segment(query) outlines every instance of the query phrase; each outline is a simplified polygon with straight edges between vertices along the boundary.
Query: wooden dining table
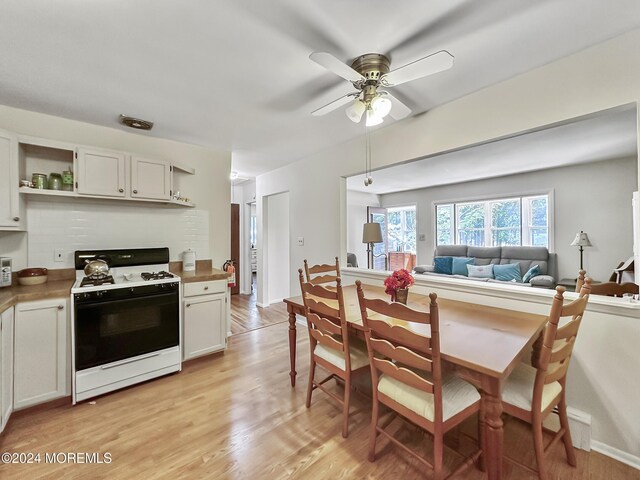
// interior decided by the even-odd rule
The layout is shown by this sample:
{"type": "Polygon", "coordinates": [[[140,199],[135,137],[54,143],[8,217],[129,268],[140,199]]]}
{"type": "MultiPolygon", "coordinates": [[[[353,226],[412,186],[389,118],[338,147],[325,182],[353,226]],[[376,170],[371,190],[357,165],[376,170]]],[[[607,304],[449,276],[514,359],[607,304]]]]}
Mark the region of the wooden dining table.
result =
{"type": "MultiPolygon", "coordinates": [[[[503,436],[502,405],[501,396],[505,381],[516,366],[523,358],[545,325],[546,316],[447,299],[438,298],[440,325],[440,337],[441,357],[448,369],[477,387],[481,395],[480,430],[484,432],[485,466],[490,480],[502,479],[503,436]]],[[[296,315],[304,316],[304,310],[302,296],[284,299],[289,316],[290,381],[295,388],[296,369],[296,315]]],[[[343,287],[346,319],[351,333],[362,338],[364,330],[355,285],[343,287]]],[[[429,297],[410,292],[408,303],[410,307],[428,311],[429,297]]],[[[366,298],[390,299],[382,287],[363,285],[366,298]]],[[[418,333],[422,333],[428,326],[407,322],[397,322],[418,333]]]]}

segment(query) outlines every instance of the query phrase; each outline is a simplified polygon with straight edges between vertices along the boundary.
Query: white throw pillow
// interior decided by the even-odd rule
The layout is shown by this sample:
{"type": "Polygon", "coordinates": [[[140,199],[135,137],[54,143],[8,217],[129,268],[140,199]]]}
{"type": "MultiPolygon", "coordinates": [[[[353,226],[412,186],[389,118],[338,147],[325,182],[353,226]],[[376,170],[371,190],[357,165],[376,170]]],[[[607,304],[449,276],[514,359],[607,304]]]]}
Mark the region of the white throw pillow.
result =
{"type": "Polygon", "coordinates": [[[494,278],[493,269],[493,264],[488,265],[467,265],[468,277],[471,278],[494,278]]]}

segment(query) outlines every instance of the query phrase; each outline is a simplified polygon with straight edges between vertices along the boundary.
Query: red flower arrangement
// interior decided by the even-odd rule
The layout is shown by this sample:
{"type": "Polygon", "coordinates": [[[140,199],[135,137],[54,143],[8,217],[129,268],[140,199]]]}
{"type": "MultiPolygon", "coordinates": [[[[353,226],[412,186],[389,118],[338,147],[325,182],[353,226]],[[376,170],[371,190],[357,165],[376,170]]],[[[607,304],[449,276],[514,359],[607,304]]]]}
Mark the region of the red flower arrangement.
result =
{"type": "Polygon", "coordinates": [[[415,281],[414,278],[408,270],[404,269],[400,269],[393,272],[390,276],[386,278],[384,282],[385,288],[385,293],[391,295],[391,300],[395,301],[397,294],[398,290],[402,289],[406,289],[413,285],[415,281]]]}

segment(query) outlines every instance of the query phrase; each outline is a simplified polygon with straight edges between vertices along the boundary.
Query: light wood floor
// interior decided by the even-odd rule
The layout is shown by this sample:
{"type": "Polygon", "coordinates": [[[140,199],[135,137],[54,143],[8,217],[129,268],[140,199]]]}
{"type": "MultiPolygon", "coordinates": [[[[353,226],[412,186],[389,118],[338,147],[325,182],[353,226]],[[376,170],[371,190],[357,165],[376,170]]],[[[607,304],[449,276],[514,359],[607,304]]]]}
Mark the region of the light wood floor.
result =
{"type": "MultiPolygon", "coordinates": [[[[187,363],[182,372],[100,397],[93,405],[87,402],[72,407],[67,404],[41,410],[14,414],[6,432],[0,439],[0,452],[110,452],[113,459],[109,465],[0,465],[0,479],[85,479],[151,479],[162,478],[255,480],[272,479],[398,479],[407,480],[429,478],[417,463],[392,445],[380,440],[378,460],[371,464],[366,458],[369,417],[367,413],[356,414],[352,419],[349,439],[341,438],[341,411],[321,392],[316,393],[310,410],[304,406],[308,359],[308,342],[302,328],[298,347],[299,383],[295,389],[290,388],[288,372],[287,323],[232,336],[227,352],[187,363]]],[[[554,448],[550,461],[554,466],[551,479],[605,479],[609,480],[638,479],[638,472],[599,454],[578,451],[578,468],[573,469],[564,462],[562,448],[554,448]]],[[[515,420],[507,425],[505,451],[532,464],[532,448],[528,428],[515,420]]],[[[429,440],[412,428],[404,428],[402,434],[410,443],[423,445],[428,450],[429,440]]],[[[512,480],[535,478],[520,468],[505,464],[506,478],[512,480]]],[[[470,441],[454,432],[447,442],[467,452],[474,447],[470,441]]],[[[482,472],[470,470],[461,478],[475,480],[483,478],[482,472]]],[[[356,407],[367,407],[369,402],[356,396],[356,407]]],[[[447,451],[448,465],[458,459],[447,451]]],[[[474,424],[464,426],[470,433],[476,429],[474,424]]]]}
{"type": "Polygon", "coordinates": [[[271,305],[267,308],[261,308],[256,305],[256,295],[255,274],[253,277],[254,287],[252,295],[231,295],[231,334],[233,335],[253,330],[267,326],[288,321],[288,314],[284,303],[279,303],[271,305]]]}

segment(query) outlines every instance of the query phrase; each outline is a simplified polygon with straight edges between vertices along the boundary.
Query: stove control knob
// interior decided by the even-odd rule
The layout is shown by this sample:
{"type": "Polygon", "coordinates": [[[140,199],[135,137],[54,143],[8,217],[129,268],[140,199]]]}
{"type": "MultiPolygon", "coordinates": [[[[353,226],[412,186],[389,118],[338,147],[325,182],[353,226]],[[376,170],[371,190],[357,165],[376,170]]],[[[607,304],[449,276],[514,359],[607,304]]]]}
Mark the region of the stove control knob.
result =
{"type": "Polygon", "coordinates": [[[104,292],[102,291],[96,291],[95,293],[95,297],[97,298],[101,298],[103,296],[104,292]]]}

